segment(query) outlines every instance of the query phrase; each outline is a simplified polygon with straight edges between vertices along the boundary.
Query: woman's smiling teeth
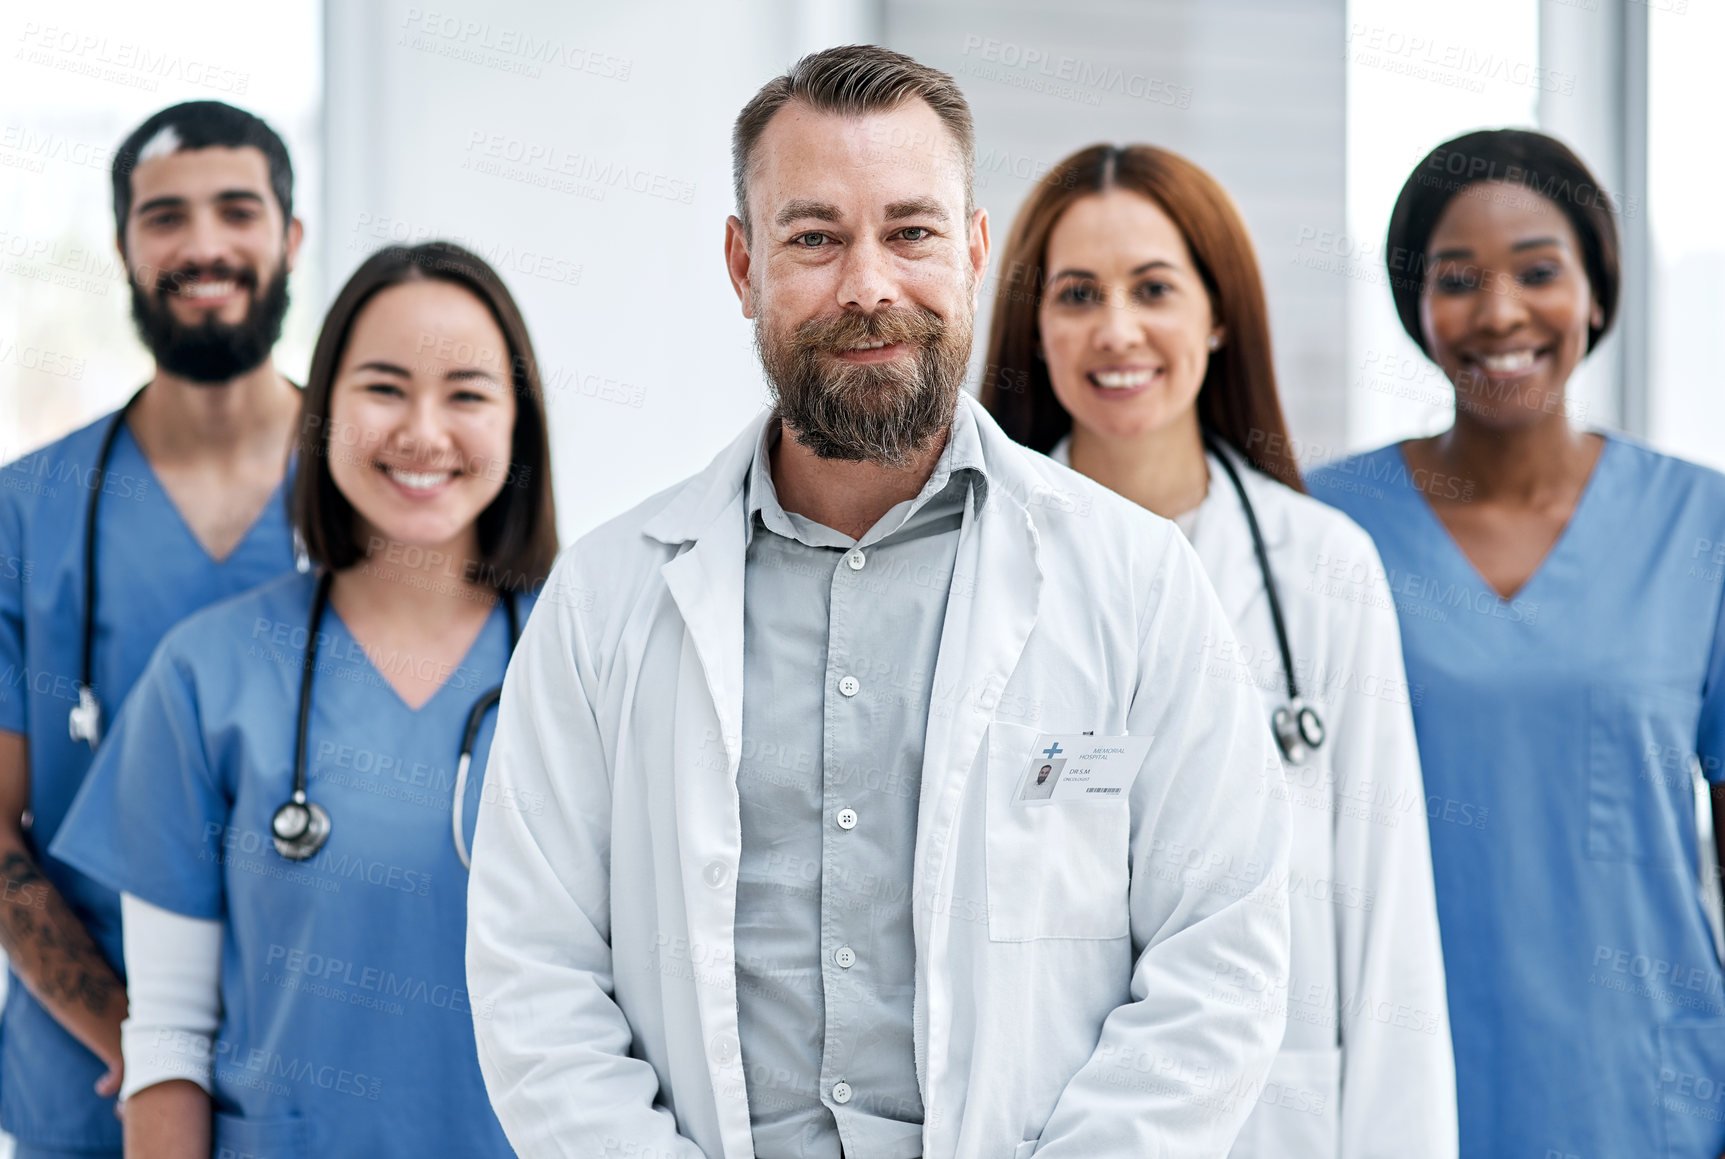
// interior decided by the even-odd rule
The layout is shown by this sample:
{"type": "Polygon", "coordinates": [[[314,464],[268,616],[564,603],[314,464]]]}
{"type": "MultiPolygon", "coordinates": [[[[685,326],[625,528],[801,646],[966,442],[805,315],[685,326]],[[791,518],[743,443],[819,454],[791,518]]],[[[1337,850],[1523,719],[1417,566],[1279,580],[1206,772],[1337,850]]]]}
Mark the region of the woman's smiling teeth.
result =
{"type": "Polygon", "coordinates": [[[1540,353],[1530,347],[1518,350],[1494,354],[1476,354],[1473,359],[1483,370],[1490,374],[1508,375],[1518,373],[1531,368],[1540,353]]]}
{"type": "Polygon", "coordinates": [[[411,490],[432,490],[453,478],[455,472],[449,470],[432,472],[416,472],[380,464],[381,469],[394,481],[402,486],[411,490]]]}
{"type": "Polygon", "coordinates": [[[1092,383],[1105,390],[1121,390],[1138,388],[1149,384],[1157,374],[1157,370],[1137,368],[1121,370],[1099,370],[1090,372],[1088,376],[1092,383]]]}

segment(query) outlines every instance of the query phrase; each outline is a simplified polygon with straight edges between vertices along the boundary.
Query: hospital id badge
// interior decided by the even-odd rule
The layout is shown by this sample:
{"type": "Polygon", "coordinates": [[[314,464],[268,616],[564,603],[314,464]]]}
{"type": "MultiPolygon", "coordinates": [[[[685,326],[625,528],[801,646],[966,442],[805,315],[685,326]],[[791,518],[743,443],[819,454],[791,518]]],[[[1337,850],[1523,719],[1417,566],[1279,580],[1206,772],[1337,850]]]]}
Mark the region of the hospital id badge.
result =
{"type": "Polygon", "coordinates": [[[1027,806],[1058,803],[1120,800],[1127,795],[1153,740],[1148,736],[1041,735],[1036,740],[1013,800],[1017,804],[1027,806]]]}

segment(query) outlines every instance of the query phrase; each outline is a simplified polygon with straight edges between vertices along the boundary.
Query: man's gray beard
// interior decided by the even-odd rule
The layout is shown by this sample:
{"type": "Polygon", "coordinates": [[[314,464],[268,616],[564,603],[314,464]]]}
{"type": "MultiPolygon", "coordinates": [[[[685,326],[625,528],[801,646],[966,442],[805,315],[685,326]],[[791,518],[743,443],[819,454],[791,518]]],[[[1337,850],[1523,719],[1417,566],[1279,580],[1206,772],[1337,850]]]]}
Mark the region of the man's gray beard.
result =
{"type": "Polygon", "coordinates": [[[951,324],[926,309],[894,307],[868,315],[854,313],[802,323],[789,337],[773,339],[758,315],[754,331],[757,350],[774,396],[776,415],[801,445],[822,459],[871,462],[894,468],[903,467],[951,426],[967,369],[972,337],[972,319],[967,313],[951,324]],[[889,363],[846,365],[830,353],[870,341],[909,342],[917,347],[914,358],[889,363]]]}

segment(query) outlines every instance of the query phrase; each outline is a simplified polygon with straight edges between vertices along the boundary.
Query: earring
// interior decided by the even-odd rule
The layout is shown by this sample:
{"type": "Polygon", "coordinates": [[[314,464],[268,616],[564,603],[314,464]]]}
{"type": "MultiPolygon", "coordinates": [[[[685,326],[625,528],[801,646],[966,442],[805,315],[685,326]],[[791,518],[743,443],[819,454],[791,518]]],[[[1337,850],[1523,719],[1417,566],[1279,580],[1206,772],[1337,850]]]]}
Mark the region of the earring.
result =
{"type": "Polygon", "coordinates": [[[1207,347],[1211,352],[1215,352],[1220,348],[1221,342],[1220,337],[1212,333],[1208,338],[1207,343],[1207,347]]]}

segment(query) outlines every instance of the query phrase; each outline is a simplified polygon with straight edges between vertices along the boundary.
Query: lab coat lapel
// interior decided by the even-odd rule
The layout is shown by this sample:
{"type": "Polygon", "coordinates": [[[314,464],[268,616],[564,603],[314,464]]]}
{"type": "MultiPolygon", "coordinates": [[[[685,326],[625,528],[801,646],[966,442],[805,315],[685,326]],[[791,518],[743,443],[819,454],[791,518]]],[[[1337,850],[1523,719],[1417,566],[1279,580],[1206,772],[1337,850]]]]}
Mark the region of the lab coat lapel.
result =
{"type": "MultiPolygon", "coordinates": [[[[744,551],[743,504],[740,499],[690,549],[663,566],[662,573],[685,625],[674,711],[674,801],[679,865],[690,947],[710,962],[733,962],[736,877],[741,845],[739,806],[736,781],[741,745],[744,551]]],[[[742,1064],[735,987],[729,970],[697,971],[694,986],[721,1131],[728,1157],[749,1155],[751,1134],[742,1064]]]]}
{"type": "MultiPolygon", "coordinates": [[[[687,534],[694,542],[660,569],[684,627],[677,686],[673,694],[673,799],[680,877],[690,945],[713,962],[733,962],[736,873],[740,858],[740,821],[736,777],[740,758],[744,660],[743,638],[746,512],[742,481],[759,427],[738,440],[648,531],[666,538],[687,534]]],[[[740,1050],[734,981],[730,971],[697,972],[695,985],[701,1028],[727,1156],[750,1155],[751,1135],[740,1050]]]]}
{"type": "Polygon", "coordinates": [[[1231,623],[1240,624],[1244,614],[1262,590],[1261,578],[1247,523],[1236,492],[1221,468],[1213,465],[1211,472],[1211,493],[1201,514],[1192,545],[1231,623]]]}
{"type": "Polygon", "coordinates": [[[940,1118],[934,1103],[949,1086],[943,1073],[929,1073],[929,1059],[941,1066],[949,1060],[950,980],[944,965],[955,919],[960,915],[986,914],[986,899],[953,899],[952,835],[966,787],[997,706],[1037,620],[1042,581],[1038,536],[1029,510],[1019,496],[1052,491],[1017,465],[1018,452],[978,407],[989,477],[987,501],[978,509],[974,487],[967,498],[961,540],[934,674],[923,761],[913,888],[913,924],[918,957],[915,1008],[918,1077],[930,1123],[940,1118]]]}
{"type": "MultiPolygon", "coordinates": [[[[1268,615],[1262,575],[1253,545],[1250,529],[1238,494],[1212,452],[1210,458],[1210,492],[1204,504],[1192,544],[1231,624],[1239,626],[1250,614],[1268,615]],[[1252,611],[1259,604],[1266,605],[1262,611],[1252,611]]],[[[1273,564],[1286,534],[1286,518],[1281,504],[1265,492],[1277,485],[1261,479],[1236,455],[1233,460],[1251,499],[1273,564]]]]}

